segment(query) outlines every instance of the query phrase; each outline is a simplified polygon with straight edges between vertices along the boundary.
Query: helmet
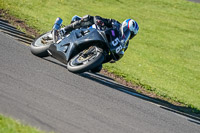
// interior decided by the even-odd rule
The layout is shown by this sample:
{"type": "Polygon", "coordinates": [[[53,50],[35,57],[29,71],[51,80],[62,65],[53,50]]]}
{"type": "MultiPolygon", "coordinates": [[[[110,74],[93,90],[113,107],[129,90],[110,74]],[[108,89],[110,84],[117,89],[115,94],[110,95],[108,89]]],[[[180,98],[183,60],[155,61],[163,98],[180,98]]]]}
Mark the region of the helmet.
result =
{"type": "Polygon", "coordinates": [[[126,38],[126,40],[130,40],[131,39],[138,33],[139,27],[136,21],[132,19],[128,19],[124,21],[121,26],[120,30],[122,34],[123,35],[121,36],[126,38]]]}

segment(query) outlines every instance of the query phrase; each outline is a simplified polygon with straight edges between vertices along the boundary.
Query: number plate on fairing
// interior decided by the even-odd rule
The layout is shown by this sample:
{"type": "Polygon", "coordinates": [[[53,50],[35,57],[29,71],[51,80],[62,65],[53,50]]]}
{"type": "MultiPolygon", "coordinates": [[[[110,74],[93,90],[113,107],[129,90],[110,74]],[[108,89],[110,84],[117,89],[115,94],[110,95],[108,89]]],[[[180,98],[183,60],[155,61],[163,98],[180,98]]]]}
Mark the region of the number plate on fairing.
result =
{"type": "Polygon", "coordinates": [[[113,30],[108,31],[107,35],[108,33],[110,36],[110,50],[114,53],[118,53],[123,49],[121,45],[119,32],[117,30],[111,29],[113,30]]]}

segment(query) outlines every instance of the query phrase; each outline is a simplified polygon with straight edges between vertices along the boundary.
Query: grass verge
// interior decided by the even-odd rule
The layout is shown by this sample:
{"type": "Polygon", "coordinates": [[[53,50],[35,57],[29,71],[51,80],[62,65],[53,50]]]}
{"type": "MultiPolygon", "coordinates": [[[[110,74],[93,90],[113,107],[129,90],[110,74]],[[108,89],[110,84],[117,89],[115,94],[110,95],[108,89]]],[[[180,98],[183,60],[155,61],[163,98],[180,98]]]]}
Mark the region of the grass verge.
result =
{"type": "Polygon", "coordinates": [[[200,110],[200,40],[199,36],[200,34],[200,4],[189,2],[185,0],[170,0],[166,1],[160,0],[108,0],[84,0],[86,1],[78,0],[56,0],[52,1],[48,0],[17,0],[0,0],[0,8],[9,10],[9,13],[25,21],[30,26],[36,29],[41,33],[50,30],[56,18],[59,17],[63,18],[65,24],[69,23],[72,16],[76,14],[82,16],[86,14],[95,15],[99,15],[104,17],[117,19],[121,22],[125,19],[130,18],[134,18],[138,23],[140,27],[139,33],[130,43],[129,49],[127,51],[124,58],[115,64],[105,64],[104,67],[109,71],[135,84],[142,86],[148,90],[153,92],[160,96],[165,97],[184,104],[195,109],[200,110]]]}
{"type": "Polygon", "coordinates": [[[24,125],[19,122],[12,119],[4,116],[0,114],[0,133],[45,133],[35,128],[31,127],[27,125],[24,125]]]}

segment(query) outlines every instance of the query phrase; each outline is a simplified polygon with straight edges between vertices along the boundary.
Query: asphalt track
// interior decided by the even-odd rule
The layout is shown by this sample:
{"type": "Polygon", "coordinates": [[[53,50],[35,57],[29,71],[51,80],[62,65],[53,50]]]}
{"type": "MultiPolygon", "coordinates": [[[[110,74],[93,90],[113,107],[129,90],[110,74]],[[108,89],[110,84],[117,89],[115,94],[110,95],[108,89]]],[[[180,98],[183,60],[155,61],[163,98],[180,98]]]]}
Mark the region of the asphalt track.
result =
{"type": "Polygon", "coordinates": [[[27,42],[31,42],[31,39],[26,39],[22,37],[18,37],[19,41],[0,31],[0,113],[14,118],[19,120],[23,123],[28,124],[46,131],[54,131],[57,133],[200,133],[200,122],[196,120],[169,111],[162,108],[158,105],[152,103],[147,99],[145,100],[132,94],[123,92],[116,86],[110,86],[107,84],[116,84],[114,81],[102,75],[95,75],[88,73],[78,75],[68,72],[64,65],[49,57],[44,59],[33,56],[30,52],[27,42]]]}
{"type": "Polygon", "coordinates": [[[192,2],[200,3],[200,0],[188,0],[192,2]]]}

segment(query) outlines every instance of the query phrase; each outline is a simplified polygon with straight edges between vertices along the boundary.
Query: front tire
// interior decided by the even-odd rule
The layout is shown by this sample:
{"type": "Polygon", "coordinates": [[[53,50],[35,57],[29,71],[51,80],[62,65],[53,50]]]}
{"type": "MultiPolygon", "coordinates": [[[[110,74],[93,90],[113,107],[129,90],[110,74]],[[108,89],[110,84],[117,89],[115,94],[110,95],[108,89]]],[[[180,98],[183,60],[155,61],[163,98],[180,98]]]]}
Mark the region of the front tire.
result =
{"type": "Polygon", "coordinates": [[[39,57],[45,57],[49,56],[48,52],[47,51],[50,46],[53,42],[53,40],[49,40],[49,41],[45,43],[46,42],[43,42],[42,38],[47,36],[51,35],[51,31],[48,32],[41,35],[32,42],[30,50],[31,50],[32,54],[33,54],[39,57]]]}
{"type": "Polygon", "coordinates": [[[68,62],[67,67],[70,72],[77,73],[81,73],[92,69],[102,64],[104,60],[103,50],[100,48],[96,46],[92,46],[82,51],[76,55],[68,62]]]}

